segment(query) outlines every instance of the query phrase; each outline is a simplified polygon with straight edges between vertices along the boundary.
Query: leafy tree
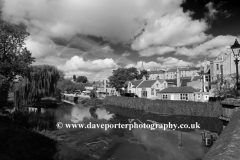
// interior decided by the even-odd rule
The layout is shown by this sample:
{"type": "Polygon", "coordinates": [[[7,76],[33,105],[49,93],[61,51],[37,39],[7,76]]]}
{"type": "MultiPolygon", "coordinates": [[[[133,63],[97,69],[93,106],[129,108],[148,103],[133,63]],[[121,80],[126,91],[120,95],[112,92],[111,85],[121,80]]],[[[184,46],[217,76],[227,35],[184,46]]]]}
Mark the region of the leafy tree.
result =
{"type": "Polygon", "coordinates": [[[72,92],[76,90],[84,91],[85,89],[85,88],[82,84],[74,83],[70,80],[69,79],[66,79],[59,81],[57,85],[57,89],[58,87],[61,91],[62,92],[66,91],[68,92],[72,92]]]}
{"type": "Polygon", "coordinates": [[[236,78],[231,76],[231,75],[227,76],[222,78],[224,79],[219,78],[211,83],[212,85],[212,89],[214,96],[219,97],[217,96],[222,97],[226,97],[224,98],[231,97],[235,97],[239,95],[238,90],[237,92],[236,82],[236,78]]]}
{"type": "Polygon", "coordinates": [[[76,80],[76,82],[87,83],[88,81],[87,77],[85,76],[78,76],[76,80]]]}
{"type": "Polygon", "coordinates": [[[113,71],[113,75],[109,77],[109,82],[111,86],[115,87],[118,92],[121,88],[125,87],[123,88],[125,88],[126,86],[126,82],[132,80],[137,79],[139,78],[139,74],[136,68],[130,67],[132,68],[118,68],[118,69],[113,71]]]}
{"type": "Polygon", "coordinates": [[[73,81],[76,82],[76,75],[73,75],[73,81]]]}
{"type": "Polygon", "coordinates": [[[93,89],[90,93],[90,98],[94,99],[98,97],[97,96],[96,89],[93,89]]]}
{"type": "Polygon", "coordinates": [[[63,80],[64,80],[65,74],[62,70],[59,70],[60,77],[60,81],[63,80]]]}
{"type": "Polygon", "coordinates": [[[147,70],[143,70],[141,71],[140,72],[140,73],[138,77],[138,79],[142,79],[143,76],[145,76],[147,80],[149,77],[149,72],[148,74],[147,70]]]}
{"type": "Polygon", "coordinates": [[[14,94],[15,99],[14,99],[17,109],[21,108],[30,103],[33,101],[40,101],[42,97],[47,96],[53,96],[56,94],[57,88],[57,82],[59,81],[60,77],[60,73],[58,69],[56,67],[48,65],[41,65],[39,66],[32,66],[31,68],[30,77],[25,79],[18,87],[15,91],[14,94]]]}
{"type": "Polygon", "coordinates": [[[11,24],[5,21],[1,20],[0,21],[0,75],[3,77],[0,81],[0,103],[4,105],[7,101],[10,84],[16,76],[16,75],[20,75],[23,77],[29,77],[30,75],[30,63],[31,65],[33,61],[34,63],[34,59],[31,55],[30,51],[25,47],[24,46],[24,42],[29,35],[29,34],[26,30],[25,26],[21,24],[17,25],[15,24],[11,24]]]}

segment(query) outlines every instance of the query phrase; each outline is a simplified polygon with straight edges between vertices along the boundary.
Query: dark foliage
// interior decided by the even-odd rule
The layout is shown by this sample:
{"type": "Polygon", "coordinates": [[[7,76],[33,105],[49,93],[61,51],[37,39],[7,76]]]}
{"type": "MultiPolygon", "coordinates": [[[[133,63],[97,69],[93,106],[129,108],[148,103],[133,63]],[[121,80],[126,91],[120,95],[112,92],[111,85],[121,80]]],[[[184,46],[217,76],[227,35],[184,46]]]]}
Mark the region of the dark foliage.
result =
{"type": "Polygon", "coordinates": [[[10,83],[13,81],[16,75],[20,75],[23,77],[29,77],[30,73],[30,65],[33,61],[34,63],[34,59],[31,55],[30,51],[25,47],[24,48],[25,41],[29,34],[26,30],[25,26],[21,24],[20,25],[12,24],[2,20],[0,20],[0,77],[1,75],[0,82],[0,93],[1,105],[3,106],[6,104],[8,96],[9,88],[10,83]]]}
{"type": "Polygon", "coordinates": [[[103,100],[103,104],[108,105],[113,105],[120,106],[126,108],[130,108],[134,109],[141,110],[163,114],[172,115],[181,115],[198,116],[215,117],[219,117],[222,113],[222,108],[220,103],[218,102],[203,102],[183,101],[162,100],[152,100],[140,98],[122,97],[118,97],[110,96],[112,97],[107,97],[103,100]]]}
{"type": "Polygon", "coordinates": [[[85,76],[78,76],[76,80],[76,82],[87,83],[88,81],[87,77],[85,76]]]}

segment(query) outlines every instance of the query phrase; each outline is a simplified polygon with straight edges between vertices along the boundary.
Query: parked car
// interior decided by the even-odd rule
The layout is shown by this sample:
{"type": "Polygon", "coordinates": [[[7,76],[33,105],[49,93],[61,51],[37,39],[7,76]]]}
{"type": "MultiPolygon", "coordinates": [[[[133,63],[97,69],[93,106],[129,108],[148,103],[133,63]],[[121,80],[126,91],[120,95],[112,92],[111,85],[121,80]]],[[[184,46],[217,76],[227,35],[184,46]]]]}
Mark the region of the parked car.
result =
{"type": "Polygon", "coordinates": [[[134,93],[123,93],[122,96],[129,97],[139,97],[134,93]]]}

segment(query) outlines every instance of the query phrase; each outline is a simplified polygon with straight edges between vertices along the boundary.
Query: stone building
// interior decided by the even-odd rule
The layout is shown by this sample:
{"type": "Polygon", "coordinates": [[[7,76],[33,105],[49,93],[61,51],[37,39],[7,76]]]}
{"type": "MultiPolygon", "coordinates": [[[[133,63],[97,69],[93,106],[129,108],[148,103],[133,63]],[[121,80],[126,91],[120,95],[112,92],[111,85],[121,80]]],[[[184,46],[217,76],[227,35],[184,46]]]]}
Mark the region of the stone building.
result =
{"type": "MultiPolygon", "coordinates": [[[[218,79],[219,78],[227,78],[232,76],[236,74],[236,66],[234,61],[235,59],[233,53],[229,51],[229,52],[224,53],[220,53],[216,59],[211,61],[210,62],[210,66],[211,80],[214,81],[218,79]]],[[[239,65],[238,68],[240,68],[239,65]]]]}

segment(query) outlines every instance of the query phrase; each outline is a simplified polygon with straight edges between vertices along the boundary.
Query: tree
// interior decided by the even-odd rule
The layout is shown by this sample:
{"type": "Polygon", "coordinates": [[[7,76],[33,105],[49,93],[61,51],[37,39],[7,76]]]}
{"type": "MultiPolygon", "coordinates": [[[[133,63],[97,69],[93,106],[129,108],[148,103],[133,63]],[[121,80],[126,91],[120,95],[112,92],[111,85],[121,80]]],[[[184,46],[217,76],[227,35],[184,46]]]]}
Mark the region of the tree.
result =
{"type": "Polygon", "coordinates": [[[143,76],[145,76],[147,80],[149,77],[149,72],[148,74],[147,70],[143,70],[141,71],[140,72],[140,73],[138,77],[138,80],[142,79],[143,76]]]}
{"type": "Polygon", "coordinates": [[[123,88],[125,88],[126,86],[125,82],[132,80],[137,79],[139,78],[139,74],[136,68],[130,67],[132,68],[118,68],[117,70],[113,70],[113,75],[109,77],[109,82],[111,86],[115,87],[118,92],[121,88],[125,87],[123,88]]]}
{"type": "Polygon", "coordinates": [[[232,77],[231,75],[227,76],[222,78],[224,79],[219,78],[211,83],[212,84],[212,88],[214,96],[217,97],[225,97],[223,98],[231,97],[235,97],[239,94],[238,93],[236,85],[236,77],[232,77]]]}
{"type": "Polygon", "coordinates": [[[25,78],[24,82],[21,83],[15,91],[14,94],[14,98],[15,106],[18,110],[22,108],[28,104],[34,101],[40,101],[42,97],[47,96],[53,96],[56,94],[57,88],[57,82],[59,81],[60,77],[60,73],[58,69],[56,67],[48,65],[42,65],[38,66],[32,66],[31,68],[30,76],[29,78],[25,78]]]}
{"type": "Polygon", "coordinates": [[[24,42],[29,35],[29,34],[26,30],[25,26],[21,24],[17,25],[15,24],[11,24],[5,21],[1,20],[0,21],[0,74],[3,78],[0,81],[0,104],[4,105],[7,101],[10,84],[12,82],[16,75],[20,75],[23,77],[29,77],[30,75],[30,63],[31,65],[33,61],[34,63],[34,59],[31,55],[30,50],[29,52],[25,46],[24,48],[24,42]]]}
{"type": "Polygon", "coordinates": [[[87,77],[85,76],[78,76],[76,80],[76,82],[87,83],[88,81],[87,77]]]}
{"type": "Polygon", "coordinates": [[[94,99],[98,97],[97,96],[96,89],[93,89],[90,93],[90,98],[94,99]]]}
{"type": "Polygon", "coordinates": [[[66,91],[69,92],[74,92],[76,90],[84,91],[85,89],[85,88],[82,84],[74,83],[70,80],[69,79],[66,79],[59,81],[57,85],[57,89],[58,87],[61,91],[62,92],[66,91]]]}
{"type": "Polygon", "coordinates": [[[73,75],[73,81],[76,82],[76,75],[73,75]]]}

